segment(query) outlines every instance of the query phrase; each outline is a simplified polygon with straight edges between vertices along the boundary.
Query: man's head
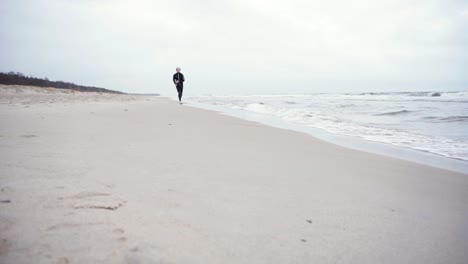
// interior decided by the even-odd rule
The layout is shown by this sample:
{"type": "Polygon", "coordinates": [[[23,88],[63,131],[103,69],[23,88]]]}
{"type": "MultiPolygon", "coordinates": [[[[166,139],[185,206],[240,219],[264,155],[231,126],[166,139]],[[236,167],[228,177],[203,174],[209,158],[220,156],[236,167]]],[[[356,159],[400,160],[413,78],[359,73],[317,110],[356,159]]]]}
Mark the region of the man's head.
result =
{"type": "Polygon", "coordinates": [[[180,72],[181,70],[180,66],[179,68],[178,66],[176,69],[176,72],[180,72]]]}

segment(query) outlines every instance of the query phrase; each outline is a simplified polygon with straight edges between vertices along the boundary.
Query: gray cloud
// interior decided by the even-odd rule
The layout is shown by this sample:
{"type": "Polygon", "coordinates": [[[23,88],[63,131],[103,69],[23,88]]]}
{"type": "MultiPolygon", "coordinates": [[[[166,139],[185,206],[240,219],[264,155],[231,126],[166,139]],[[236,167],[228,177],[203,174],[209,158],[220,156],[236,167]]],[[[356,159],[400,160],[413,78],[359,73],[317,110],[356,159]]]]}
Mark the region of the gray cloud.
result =
{"type": "Polygon", "coordinates": [[[466,1],[422,0],[407,1],[399,0],[372,1],[368,0],[346,1],[268,1],[264,0],[250,1],[190,1],[186,0],[176,1],[103,1],[24,0],[12,1],[6,0],[0,7],[1,38],[0,71],[13,70],[35,75],[132,92],[172,92],[171,76],[176,66],[181,66],[188,79],[187,89],[193,93],[219,93],[223,94],[346,91],[461,89],[467,87],[468,78],[464,72],[468,65],[468,5],[466,1]]]}

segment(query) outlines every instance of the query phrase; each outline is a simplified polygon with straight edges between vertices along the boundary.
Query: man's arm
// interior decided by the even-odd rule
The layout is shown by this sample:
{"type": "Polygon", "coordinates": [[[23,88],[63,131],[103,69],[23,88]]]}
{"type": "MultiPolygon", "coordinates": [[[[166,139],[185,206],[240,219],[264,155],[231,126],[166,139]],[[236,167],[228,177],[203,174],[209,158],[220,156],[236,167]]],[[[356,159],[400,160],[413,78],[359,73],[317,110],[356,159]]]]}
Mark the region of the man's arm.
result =
{"type": "Polygon", "coordinates": [[[181,74],[182,83],[183,82],[185,82],[185,78],[183,74],[181,74]]]}
{"type": "Polygon", "coordinates": [[[173,77],[173,83],[176,84],[177,84],[176,79],[176,74],[174,74],[173,77]]]}

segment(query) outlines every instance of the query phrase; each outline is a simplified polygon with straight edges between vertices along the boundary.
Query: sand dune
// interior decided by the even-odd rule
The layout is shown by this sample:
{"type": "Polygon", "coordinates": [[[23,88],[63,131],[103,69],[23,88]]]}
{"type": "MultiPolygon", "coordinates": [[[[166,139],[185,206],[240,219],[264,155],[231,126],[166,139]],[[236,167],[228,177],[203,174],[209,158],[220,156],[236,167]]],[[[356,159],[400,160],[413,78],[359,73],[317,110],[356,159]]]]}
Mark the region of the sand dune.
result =
{"type": "Polygon", "coordinates": [[[0,86],[0,263],[467,263],[468,227],[468,179],[466,175],[395,159],[348,149],[318,140],[305,134],[270,127],[183,105],[158,97],[73,92],[64,90],[11,86],[0,86]]]}
{"type": "Polygon", "coordinates": [[[113,101],[111,102],[122,101],[134,101],[142,97],[119,94],[90,92],[83,92],[67,89],[58,89],[54,88],[14,85],[4,85],[0,84],[0,103],[3,104],[18,105],[16,104],[29,105],[33,104],[72,103],[97,102],[113,101]]]}

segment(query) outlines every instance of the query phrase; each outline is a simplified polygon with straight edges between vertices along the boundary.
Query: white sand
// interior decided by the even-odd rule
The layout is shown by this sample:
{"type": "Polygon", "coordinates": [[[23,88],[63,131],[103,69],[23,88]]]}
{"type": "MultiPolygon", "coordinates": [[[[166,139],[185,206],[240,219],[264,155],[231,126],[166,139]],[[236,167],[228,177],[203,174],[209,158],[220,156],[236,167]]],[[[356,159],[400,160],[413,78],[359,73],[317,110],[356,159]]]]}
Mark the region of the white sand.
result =
{"type": "Polygon", "coordinates": [[[468,263],[468,176],[417,164],[339,147],[300,133],[278,129],[178,104],[163,98],[74,92],[51,89],[46,93],[36,88],[0,86],[0,263],[313,263],[468,263]]]}

